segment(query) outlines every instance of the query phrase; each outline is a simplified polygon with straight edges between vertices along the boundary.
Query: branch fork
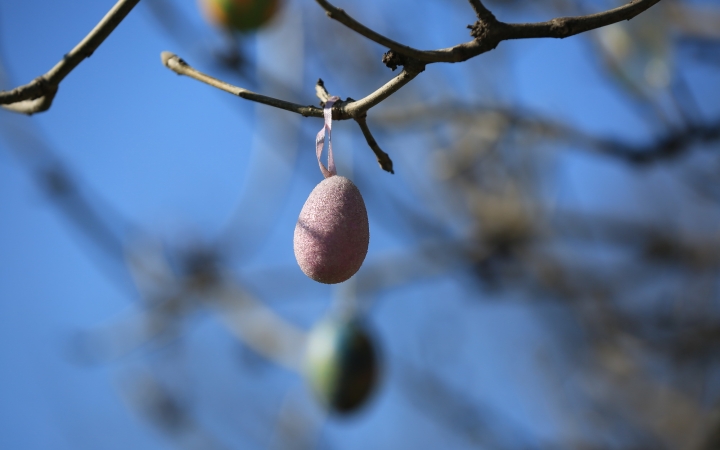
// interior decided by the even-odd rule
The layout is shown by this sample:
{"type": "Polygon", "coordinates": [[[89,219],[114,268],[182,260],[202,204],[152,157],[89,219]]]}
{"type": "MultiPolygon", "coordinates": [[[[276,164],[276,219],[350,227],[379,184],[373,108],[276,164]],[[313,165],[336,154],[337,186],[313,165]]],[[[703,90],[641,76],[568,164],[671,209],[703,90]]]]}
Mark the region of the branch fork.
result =
{"type": "Polygon", "coordinates": [[[0,106],[11,111],[30,115],[48,110],[51,106],[61,81],[68,75],[85,59],[91,56],[94,52],[114,30],[137,4],[141,0],[119,0],[84,39],[69,52],[51,69],[43,75],[24,85],[8,91],[0,91],[0,106]]]}
{"type": "MultiPolygon", "coordinates": [[[[315,0],[328,16],[368,39],[377,43],[388,49],[381,61],[394,71],[399,67],[404,67],[400,73],[366,97],[356,101],[349,98],[333,106],[331,115],[334,120],[356,120],[383,170],[393,173],[392,162],[387,154],[381,150],[367,126],[367,114],[369,110],[383,101],[403,87],[423,71],[427,64],[442,62],[449,63],[465,61],[495,48],[502,40],[551,37],[562,38],[633,18],[661,0],[633,0],[622,6],[600,13],[583,16],[557,18],[547,22],[510,24],[497,20],[492,12],[486,8],[481,0],[468,0],[478,19],[476,23],[469,26],[473,40],[449,48],[425,51],[416,49],[400,43],[378,33],[355,20],[343,10],[336,7],[326,0],[315,0]]],[[[61,81],[81,62],[92,54],[141,0],[119,0],[87,36],[47,73],[27,84],[8,91],[0,91],[0,106],[12,111],[28,114],[44,111],[50,108],[61,81]]],[[[180,75],[185,75],[242,98],[300,114],[306,117],[323,117],[323,109],[311,105],[305,106],[256,93],[227,83],[196,70],[176,55],[164,51],[161,56],[164,65],[180,75]]],[[[321,81],[316,86],[316,92],[322,103],[327,99],[328,93],[321,81]]]]}

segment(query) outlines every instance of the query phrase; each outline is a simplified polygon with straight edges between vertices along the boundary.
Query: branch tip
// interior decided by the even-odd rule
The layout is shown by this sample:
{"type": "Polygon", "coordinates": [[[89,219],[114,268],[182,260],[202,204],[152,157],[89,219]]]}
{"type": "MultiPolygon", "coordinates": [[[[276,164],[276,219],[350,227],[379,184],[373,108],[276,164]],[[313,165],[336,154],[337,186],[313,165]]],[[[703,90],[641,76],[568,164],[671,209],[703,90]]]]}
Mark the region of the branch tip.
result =
{"type": "Polygon", "coordinates": [[[385,171],[394,174],[393,163],[389,155],[380,148],[373,136],[367,124],[366,115],[360,117],[355,119],[359,126],[368,144],[374,153],[380,167],[385,171]]]}
{"type": "Polygon", "coordinates": [[[321,107],[322,105],[323,107],[325,103],[331,96],[327,90],[322,79],[319,78],[315,86],[316,96],[319,98],[321,107]]]}
{"type": "Polygon", "coordinates": [[[178,56],[173,53],[168,51],[165,51],[161,52],[161,60],[163,64],[167,67],[169,67],[169,62],[171,58],[176,57],[178,56]]]}

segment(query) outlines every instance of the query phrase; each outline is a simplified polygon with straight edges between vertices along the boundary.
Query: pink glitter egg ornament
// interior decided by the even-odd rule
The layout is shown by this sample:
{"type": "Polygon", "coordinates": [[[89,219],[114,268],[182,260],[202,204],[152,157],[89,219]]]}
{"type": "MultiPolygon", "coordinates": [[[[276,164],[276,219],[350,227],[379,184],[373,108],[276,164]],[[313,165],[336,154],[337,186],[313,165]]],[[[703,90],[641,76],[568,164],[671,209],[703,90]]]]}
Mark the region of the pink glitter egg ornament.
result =
{"type": "Polygon", "coordinates": [[[324,180],[315,187],[302,208],[294,233],[294,251],[299,266],[307,276],[318,282],[329,284],[339,283],[347,280],[359,270],[365,258],[369,243],[369,225],[364,201],[357,187],[347,178],[335,175],[324,180]]]}
{"type": "Polygon", "coordinates": [[[325,125],[318,135],[316,141],[316,152],[321,171],[325,177],[313,190],[301,210],[294,234],[294,250],[297,262],[304,273],[313,280],[327,284],[344,282],[355,274],[361,266],[367,253],[369,242],[369,225],[365,204],[358,188],[347,178],[337,175],[332,157],[331,134],[331,107],[338,97],[333,97],[324,104],[325,125]],[[328,169],[324,166],[320,160],[326,131],[328,136],[328,169]]]}

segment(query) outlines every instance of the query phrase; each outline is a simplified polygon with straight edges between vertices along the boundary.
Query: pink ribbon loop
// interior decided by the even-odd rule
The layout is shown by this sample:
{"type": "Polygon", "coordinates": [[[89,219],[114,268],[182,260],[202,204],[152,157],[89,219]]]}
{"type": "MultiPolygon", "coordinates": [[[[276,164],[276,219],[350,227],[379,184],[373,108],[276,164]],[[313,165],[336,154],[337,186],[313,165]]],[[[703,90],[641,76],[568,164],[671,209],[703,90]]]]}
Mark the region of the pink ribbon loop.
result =
{"type": "Polygon", "coordinates": [[[324,111],[324,126],[318,133],[316,137],[316,154],[320,169],[325,178],[328,178],[337,174],[333,158],[331,137],[332,123],[332,107],[334,103],[340,99],[336,96],[331,96],[325,103],[323,113],[324,111]],[[326,135],[327,133],[328,149],[328,166],[326,169],[321,160],[321,156],[323,149],[326,135]]]}

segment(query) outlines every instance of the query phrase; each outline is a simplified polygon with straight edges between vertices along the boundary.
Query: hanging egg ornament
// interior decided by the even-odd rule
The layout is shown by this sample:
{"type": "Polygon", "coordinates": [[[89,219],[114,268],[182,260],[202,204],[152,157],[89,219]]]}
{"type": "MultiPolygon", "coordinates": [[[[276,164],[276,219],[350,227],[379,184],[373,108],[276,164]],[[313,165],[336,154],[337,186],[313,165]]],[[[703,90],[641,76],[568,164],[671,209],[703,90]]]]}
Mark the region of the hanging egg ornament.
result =
{"type": "Polygon", "coordinates": [[[265,25],[274,15],[277,11],[279,6],[280,0],[198,0],[199,5],[207,20],[213,25],[224,29],[242,32],[250,32],[258,29],[265,25]]]}
{"type": "Polygon", "coordinates": [[[360,191],[348,178],[336,175],[332,154],[331,137],[331,107],[334,100],[330,100],[326,103],[325,112],[326,122],[316,141],[316,152],[321,171],[326,178],[314,188],[301,210],[294,232],[294,250],[297,262],[303,272],[313,280],[327,284],[344,282],[355,274],[361,266],[367,253],[369,244],[369,225],[366,207],[360,191]],[[326,129],[328,136],[328,169],[320,161],[326,129]]]}
{"type": "Polygon", "coordinates": [[[365,404],[371,396],[378,381],[379,364],[377,351],[370,335],[362,322],[356,319],[340,318],[326,319],[315,326],[309,334],[305,360],[305,375],[312,391],[321,404],[331,412],[345,414],[353,412],[365,404]]]}
{"type": "Polygon", "coordinates": [[[320,182],[313,190],[301,210],[294,234],[294,249],[297,262],[304,273],[313,280],[327,284],[333,284],[345,281],[354,275],[360,268],[367,253],[369,242],[369,225],[364,201],[358,189],[348,178],[335,175],[320,182]]]}

